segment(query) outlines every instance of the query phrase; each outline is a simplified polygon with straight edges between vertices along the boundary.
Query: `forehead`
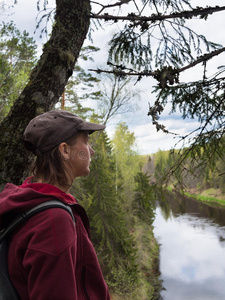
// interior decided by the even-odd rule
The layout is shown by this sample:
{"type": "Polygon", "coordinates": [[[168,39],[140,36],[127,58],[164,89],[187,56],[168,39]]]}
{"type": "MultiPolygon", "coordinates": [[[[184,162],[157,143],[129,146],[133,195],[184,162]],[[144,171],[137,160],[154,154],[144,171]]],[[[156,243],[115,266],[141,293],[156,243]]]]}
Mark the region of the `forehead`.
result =
{"type": "Polygon", "coordinates": [[[87,131],[82,131],[77,135],[77,139],[81,139],[81,140],[83,139],[87,140],[85,139],[89,139],[89,132],[87,131]]]}
{"type": "Polygon", "coordinates": [[[85,137],[89,138],[89,132],[87,131],[82,131],[81,134],[82,135],[85,137]]]}
{"type": "Polygon", "coordinates": [[[89,132],[87,131],[79,131],[76,135],[69,139],[70,140],[64,141],[70,145],[76,144],[78,141],[82,141],[85,140],[85,141],[89,139],[89,132]]]}

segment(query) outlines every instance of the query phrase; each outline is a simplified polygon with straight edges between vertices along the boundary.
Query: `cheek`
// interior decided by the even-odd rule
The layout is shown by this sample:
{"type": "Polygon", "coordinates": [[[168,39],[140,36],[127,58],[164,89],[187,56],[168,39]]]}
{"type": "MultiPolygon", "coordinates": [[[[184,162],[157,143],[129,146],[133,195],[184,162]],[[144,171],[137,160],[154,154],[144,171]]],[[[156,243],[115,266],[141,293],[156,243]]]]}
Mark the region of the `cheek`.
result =
{"type": "Polygon", "coordinates": [[[70,154],[70,157],[71,161],[76,162],[80,161],[84,161],[88,160],[90,155],[89,154],[89,150],[87,149],[73,149],[70,154]]]}
{"type": "Polygon", "coordinates": [[[89,154],[88,156],[88,151],[86,150],[80,150],[78,153],[78,159],[82,161],[88,160],[89,154]]]}

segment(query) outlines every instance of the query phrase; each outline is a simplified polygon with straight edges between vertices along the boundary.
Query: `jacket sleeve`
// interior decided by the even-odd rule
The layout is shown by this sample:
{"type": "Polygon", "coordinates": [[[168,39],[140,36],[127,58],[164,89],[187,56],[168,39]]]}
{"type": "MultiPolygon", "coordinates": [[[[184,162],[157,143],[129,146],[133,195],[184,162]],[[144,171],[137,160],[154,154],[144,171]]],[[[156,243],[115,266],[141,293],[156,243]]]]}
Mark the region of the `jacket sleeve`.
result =
{"type": "Polygon", "coordinates": [[[18,254],[15,258],[17,261],[18,269],[23,276],[19,276],[19,272],[15,270],[15,264],[11,272],[14,285],[18,291],[22,299],[26,299],[25,294],[27,294],[28,298],[34,300],[45,300],[49,299],[60,300],[78,300],[77,293],[75,270],[76,266],[77,240],[76,228],[70,215],[62,209],[54,208],[42,212],[31,218],[28,222],[16,235],[20,235],[20,242],[15,244],[15,249],[18,254]],[[21,251],[25,246],[26,248],[25,252],[21,251]]]}

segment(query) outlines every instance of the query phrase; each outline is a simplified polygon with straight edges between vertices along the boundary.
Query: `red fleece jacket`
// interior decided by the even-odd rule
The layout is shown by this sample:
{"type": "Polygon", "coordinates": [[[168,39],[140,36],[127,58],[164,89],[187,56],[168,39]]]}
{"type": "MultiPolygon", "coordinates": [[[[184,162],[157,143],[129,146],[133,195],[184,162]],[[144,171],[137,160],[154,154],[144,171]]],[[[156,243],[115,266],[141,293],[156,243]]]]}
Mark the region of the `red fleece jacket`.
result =
{"type": "Polygon", "coordinates": [[[8,255],[8,265],[10,277],[22,300],[80,300],[84,299],[97,300],[109,300],[110,298],[107,286],[103,278],[94,248],[90,240],[89,231],[89,222],[85,210],[76,201],[72,196],[65,193],[52,185],[35,183],[31,183],[27,180],[22,186],[18,187],[11,184],[7,184],[4,190],[0,195],[0,230],[6,225],[13,213],[24,211],[41,203],[54,199],[58,199],[65,203],[71,205],[77,225],[75,226],[71,217],[65,210],[58,208],[52,208],[39,213],[28,220],[22,225],[12,234],[9,246],[8,255]]]}

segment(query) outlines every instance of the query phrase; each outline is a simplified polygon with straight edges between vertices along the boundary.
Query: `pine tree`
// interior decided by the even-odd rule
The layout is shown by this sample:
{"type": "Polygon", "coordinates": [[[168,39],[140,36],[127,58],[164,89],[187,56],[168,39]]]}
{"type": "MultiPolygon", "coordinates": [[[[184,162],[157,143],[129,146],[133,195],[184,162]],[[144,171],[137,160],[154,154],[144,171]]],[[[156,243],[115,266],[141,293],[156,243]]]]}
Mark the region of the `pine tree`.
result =
{"type": "Polygon", "coordinates": [[[66,86],[63,94],[59,101],[61,105],[61,109],[65,109],[73,113],[77,114],[81,117],[85,119],[93,113],[94,109],[87,106],[83,101],[92,99],[96,100],[102,94],[96,87],[96,83],[100,82],[100,79],[89,72],[85,71],[85,69],[81,66],[83,62],[93,61],[92,54],[99,51],[100,49],[91,45],[81,48],[79,59],[78,58],[78,63],[74,66],[74,70],[73,74],[68,82],[66,86]]]}
{"type": "Polygon", "coordinates": [[[4,21],[0,26],[0,35],[1,39],[0,44],[0,68],[1,72],[0,77],[0,123],[4,116],[9,112],[10,108],[19,95],[26,84],[29,77],[31,71],[35,64],[36,60],[36,49],[37,47],[33,38],[29,37],[28,33],[25,31],[22,33],[18,30],[13,22],[5,24],[4,21]]]}
{"type": "Polygon", "coordinates": [[[155,218],[154,207],[154,195],[151,187],[149,183],[150,180],[148,175],[147,175],[142,172],[138,172],[134,179],[136,184],[134,201],[133,201],[132,205],[135,213],[139,218],[141,220],[146,222],[147,224],[152,225],[153,222],[155,218]]]}
{"type": "MultiPolygon", "coordinates": [[[[133,238],[128,230],[128,226],[125,222],[125,216],[121,206],[120,195],[116,188],[116,165],[115,160],[109,140],[105,132],[98,137],[98,141],[95,145],[95,155],[92,159],[91,168],[91,173],[84,182],[85,188],[92,197],[92,202],[88,209],[88,213],[92,229],[93,241],[98,254],[101,266],[111,289],[115,289],[118,292],[128,293],[135,288],[138,281],[138,276],[137,267],[135,263],[136,252],[133,238]]],[[[95,132],[92,137],[93,142],[95,139],[95,132]]]]}

